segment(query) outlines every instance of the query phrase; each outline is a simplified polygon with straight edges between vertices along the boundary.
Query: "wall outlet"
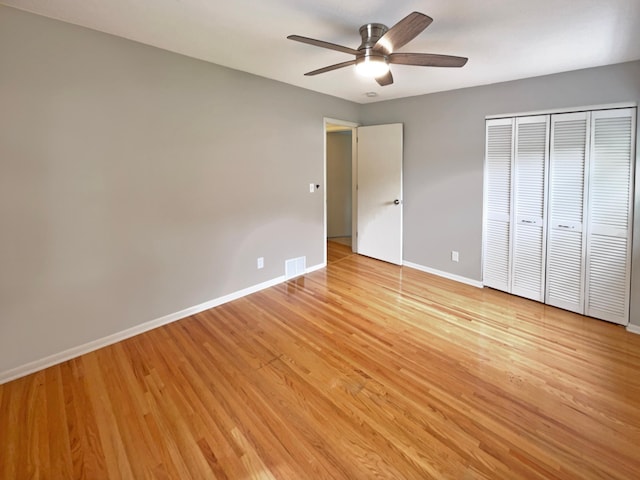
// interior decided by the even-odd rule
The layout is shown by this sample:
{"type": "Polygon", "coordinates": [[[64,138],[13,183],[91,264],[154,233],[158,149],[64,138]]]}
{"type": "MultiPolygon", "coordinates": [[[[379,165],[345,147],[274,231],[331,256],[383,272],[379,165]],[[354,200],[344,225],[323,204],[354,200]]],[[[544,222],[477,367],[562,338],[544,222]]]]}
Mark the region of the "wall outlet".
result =
{"type": "Polygon", "coordinates": [[[457,251],[451,251],[451,260],[454,262],[459,262],[459,252],[457,251]]]}
{"type": "Polygon", "coordinates": [[[264,257],[258,257],[257,260],[257,269],[261,269],[264,268],[264,257]]]}

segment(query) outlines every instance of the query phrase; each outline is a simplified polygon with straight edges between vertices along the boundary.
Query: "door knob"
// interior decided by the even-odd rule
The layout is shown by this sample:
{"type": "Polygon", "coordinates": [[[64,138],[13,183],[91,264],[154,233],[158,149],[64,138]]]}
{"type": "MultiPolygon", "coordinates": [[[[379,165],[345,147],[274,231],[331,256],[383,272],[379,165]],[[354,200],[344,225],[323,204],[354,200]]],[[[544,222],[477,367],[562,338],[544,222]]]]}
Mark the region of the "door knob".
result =
{"type": "Polygon", "coordinates": [[[399,199],[395,199],[393,203],[396,205],[399,205],[400,204],[400,200],[399,199]]]}

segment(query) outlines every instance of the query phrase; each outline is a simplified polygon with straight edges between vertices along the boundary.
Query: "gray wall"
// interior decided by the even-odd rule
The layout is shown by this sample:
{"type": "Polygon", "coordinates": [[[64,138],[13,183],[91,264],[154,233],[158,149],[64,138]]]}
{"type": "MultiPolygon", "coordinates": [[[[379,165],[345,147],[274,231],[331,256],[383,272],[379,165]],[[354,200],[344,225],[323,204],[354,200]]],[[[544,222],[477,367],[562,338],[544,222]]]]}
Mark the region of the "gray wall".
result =
{"type": "MultiPolygon", "coordinates": [[[[409,98],[371,104],[362,107],[361,116],[365,124],[402,122],[404,126],[404,260],[475,280],[481,280],[483,177],[485,116],[489,115],[632,101],[640,102],[640,61],[628,63],[409,98]],[[451,250],[460,251],[460,263],[455,263],[449,259],[451,250]]],[[[633,258],[632,305],[632,322],[640,326],[640,235],[636,235],[633,258]]],[[[635,214],[636,233],[640,228],[640,202],[637,195],[635,214]]]]}
{"type": "Polygon", "coordinates": [[[285,259],[305,255],[309,267],[324,260],[323,190],[310,195],[308,185],[323,180],[324,116],[358,122],[358,106],[352,103],[195,60],[97,32],[0,6],[0,373],[59,352],[283,275],[285,259]],[[256,257],[264,256],[265,269],[256,270],[256,257]]]}
{"type": "Polygon", "coordinates": [[[327,177],[327,237],[340,237],[351,236],[352,230],[352,135],[350,130],[346,132],[333,132],[327,134],[327,157],[326,161],[327,177]]]}

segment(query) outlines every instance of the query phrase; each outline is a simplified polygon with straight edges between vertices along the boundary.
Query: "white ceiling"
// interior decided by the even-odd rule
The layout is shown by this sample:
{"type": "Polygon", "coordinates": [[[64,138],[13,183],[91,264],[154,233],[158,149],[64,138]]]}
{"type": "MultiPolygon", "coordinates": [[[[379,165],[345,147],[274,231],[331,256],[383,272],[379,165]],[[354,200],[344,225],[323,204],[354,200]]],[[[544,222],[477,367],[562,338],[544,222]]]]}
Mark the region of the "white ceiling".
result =
{"type": "Polygon", "coordinates": [[[268,78],[361,103],[365,103],[510,80],[640,59],[640,0],[349,0],[0,0],[4,4],[268,78]],[[350,55],[287,40],[286,35],[296,34],[356,48],[361,41],[357,30],[362,24],[373,22],[383,23],[390,27],[413,10],[432,16],[434,22],[414,40],[398,51],[448,54],[469,57],[469,62],[462,68],[446,69],[392,65],[395,84],[381,88],[374,80],[358,77],[352,66],[313,77],[303,77],[304,72],[352,59],[350,55]],[[367,97],[365,92],[377,92],[377,97],[367,97]]]}

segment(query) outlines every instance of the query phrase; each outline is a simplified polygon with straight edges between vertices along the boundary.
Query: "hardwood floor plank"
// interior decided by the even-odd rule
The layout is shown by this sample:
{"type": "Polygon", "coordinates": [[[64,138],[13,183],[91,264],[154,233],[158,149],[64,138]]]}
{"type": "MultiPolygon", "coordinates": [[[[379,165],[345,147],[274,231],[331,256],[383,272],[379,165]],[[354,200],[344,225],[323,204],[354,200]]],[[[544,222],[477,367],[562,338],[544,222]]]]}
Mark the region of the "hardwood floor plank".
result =
{"type": "Polygon", "coordinates": [[[105,382],[98,357],[103,355],[105,349],[82,356],[85,369],[85,380],[91,380],[91,386],[88,390],[89,398],[94,412],[98,433],[104,453],[104,459],[109,478],[134,478],[132,468],[126,450],[123,437],[118,425],[118,419],[122,420],[127,405],[114,405],[110,398],[109,391],[105,382]]]}
{"type": "Polygon", "coordinates": [[[410,479],[631,479],[640,471],[640,338],[616,326],[488,289],[475,288],[404,267],[387,264],[353,254],[347,246],[328,241],[328,267],[39,372],[0,386],[0,478],[301,479],[405,478],[410,479]]]}
{"type": "Polygon", "coordinates": [[[0,386],[2,402],[0,405],[0,445],[2,449],[0,457],[0,478],[17,478],[18,458],[18,451],[20,447],[21,436],[18,430],[25,427],[20,422],[18,412],[18,408],[21,397],[20,390],[25,381],[22,378],[0,386]]]}
{"type": "MultiPolygon", "coordinates": [[[[60,364],[63,393],[65,402],[66,432],[71,453],[72,470],[73,474],[70,478],[79,479],[107,478],[107,472],[104,454],[100,440],[95,415],[86,390],[87,386],[83,371],[83,363],[84,357],[80,357],[60,364]]],[[[52,437],[61,438],[56,435],[65,436],[65,431],[52,431],[52,437]]]]}
{"type": "Polygon", "coordinates": [[[72,478],[72,460],[69,433],[66,427],[68,422],[66,416],[65,401],[61,368],[59,365],[50,368],[44,371],[45,377],[44,387],[46,388],[47,419],[42,423],[47,426],[45,433],[46,435],[46,442],[50,449],[49,455],[50,475],[51,478],[72,478]]]}

